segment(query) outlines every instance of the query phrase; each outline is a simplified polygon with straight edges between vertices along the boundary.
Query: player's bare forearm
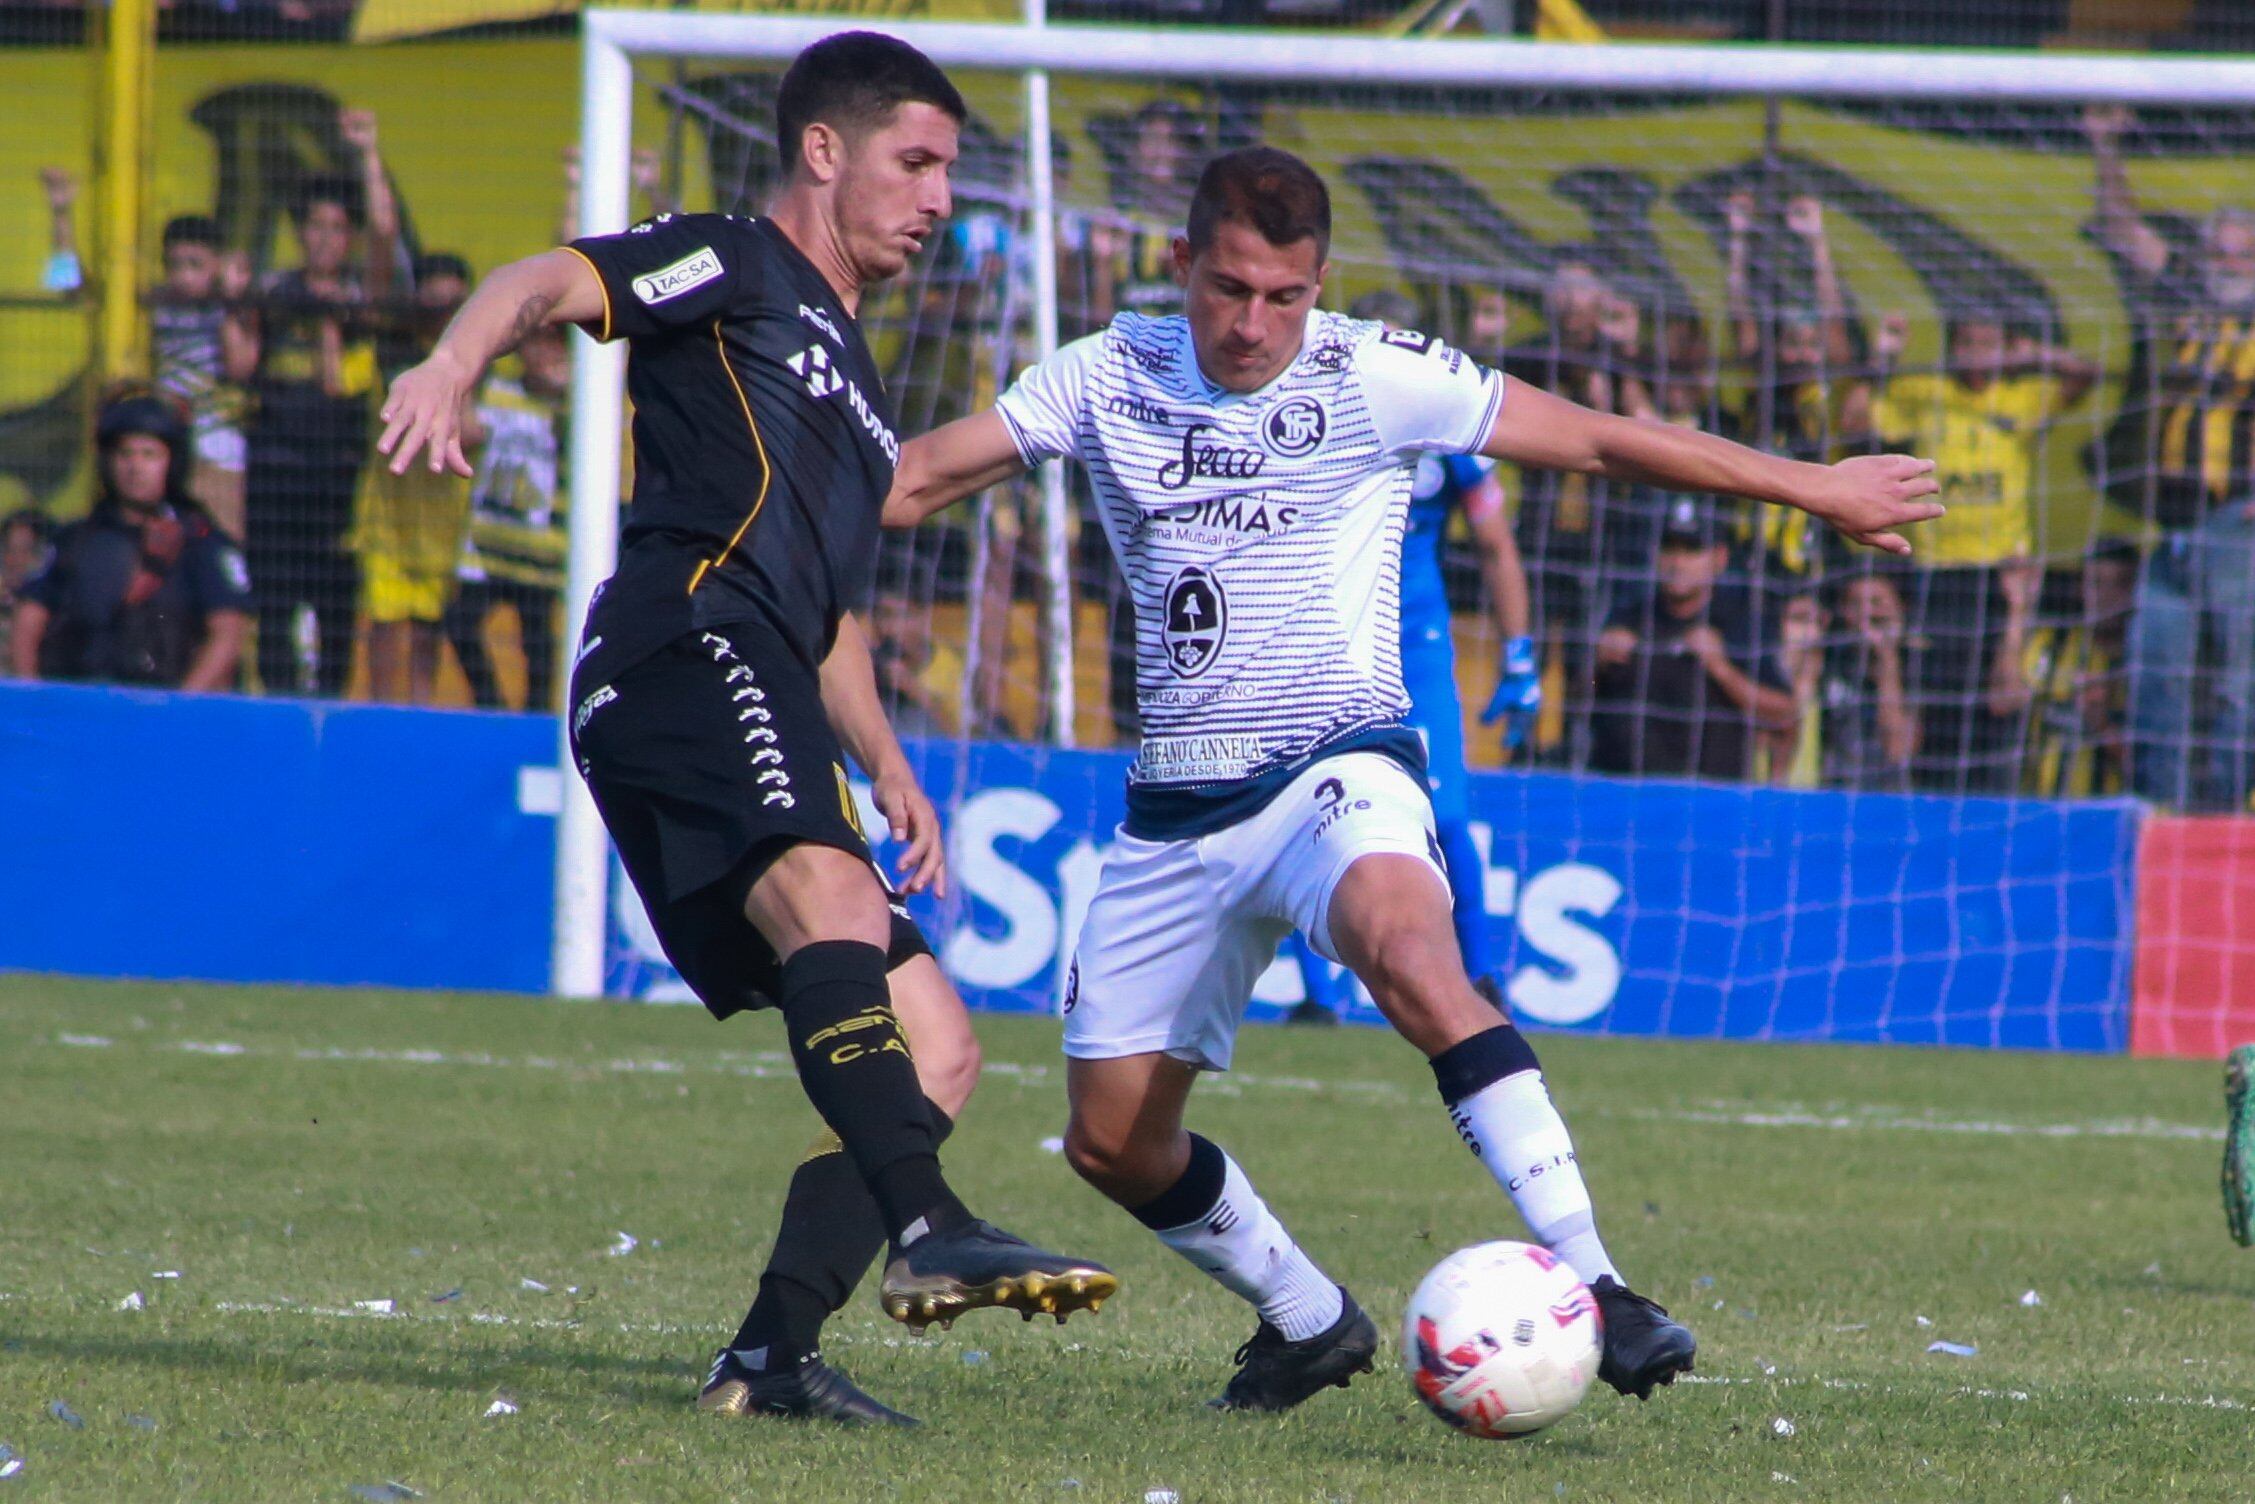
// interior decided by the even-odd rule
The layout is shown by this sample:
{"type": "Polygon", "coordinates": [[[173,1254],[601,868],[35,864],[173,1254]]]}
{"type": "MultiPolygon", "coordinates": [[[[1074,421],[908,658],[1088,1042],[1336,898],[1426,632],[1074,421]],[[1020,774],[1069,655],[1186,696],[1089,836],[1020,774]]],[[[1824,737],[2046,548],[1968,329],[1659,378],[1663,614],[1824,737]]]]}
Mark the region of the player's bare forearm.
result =
{"type": "Polygon", "coordinates": [[[872,654],[864,631],[856,616],[842,615],[833,646],[820,671],[820,692],[826,716],[841,743],[871,778],[875,802],[889,824],[892,837],[903,848],[898,864],[902,890],[913,894],[929,888],[944,897],[946,890],[945,848],[937,812],[921,788],[882,706],[872,654]]]}
{"type": "Polygon", "coordinates": [[[1859,456],[1828,466],[1767,454],[1699,430],[1595,412],[1509,377],[1507,393],[1482,453],[1494,458],[1674,490],[1727,494],[1796,507],[1833,526],[1853,540],[1907,557],[1912,547],[1895,529],[1943,515],[1940,504],[1919,499],[1936,493],[1932,462],[1899,455],[1859,456]]]}
{"type": "Polygon", "coordinates": [[[1027,467],[999,411],[988,409],[909,440],[903,449],[882,514],[882,525],[893,530],[913,527],[954,502],[1023,473],[1027,467]]]}
{"type": "Polygon", "coordinates": [[[386,426],[377,446],[395,474],[403,474],[419,452],[426,452],[432,472],[449,469],[466,478],[474,473],[463,451],[463,429],[468,402],[490,362],[542,326],[601,320],[606,308],[603,289],[592,266],[577,253],[559,249],[504,265],[484,278],[451,322],[429,357],[394,380],[380,414],[386,426]]]}
{"type": "Polygon", "coordinates": [[[842,615],[833,647],[820,668],[819,681],[825,716],[845,749],[871,778],[906,764],[905,754],[883,708],[868,639],[856,616],[842,615]]]}
{"type": "Polygon", "coordinates": [[[603,292],[593,268],[577,253],[560,248],[506,264],[487,274],[449,324],[432,354],[445,355],[481,374],[491,361],[510,350],[537,329],[548,325],[585,323],[601,319],[605,308],[603,292]]]}

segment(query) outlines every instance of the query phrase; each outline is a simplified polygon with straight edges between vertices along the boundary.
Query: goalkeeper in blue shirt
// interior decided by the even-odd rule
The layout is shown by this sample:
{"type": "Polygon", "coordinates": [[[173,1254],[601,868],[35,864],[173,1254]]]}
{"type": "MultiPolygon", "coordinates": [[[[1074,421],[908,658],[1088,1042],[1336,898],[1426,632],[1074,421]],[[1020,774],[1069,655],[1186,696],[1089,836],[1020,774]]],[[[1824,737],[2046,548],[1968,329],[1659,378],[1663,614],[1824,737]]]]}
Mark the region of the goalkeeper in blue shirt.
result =
{"type": "MultiPolygon", "coordinates": [[[[1480,719],[1484,726],[1501,722],[1504,746],[1517,748],[1529,732],[1541,702],[1540,672],[1529,630],[1529,588],[1491,461],[1477,456],[1427,455],[1417,463],[1404,539],[1400,594],[1402,676],[1412,702],[1409,721],[1425,744],[1438,835],[1452,893],[1454,925],[1465,966],[1477,989],[1502,1011],[1503,996],[1492,974],[1486,930],[1485,861],[1471,835],[1468,785],[1451,628],[1442,561],[1450,515],[1461,508],[1478,548],[1482,580],[1503,644],[1498,683],[1480,719]]],[[[1291,1022],[1332,1023],[1344,1013],[1350,998],[1345,970],[1322,960],[1296,932],[1289,943],[1305,980],[1306,998],[1290,1015],[1291,1022]]],[[[1397,291],[1378,291],[1356,300],[1350,314],[1404,328],[1419,322],[1414,302],[1397,291]]]]}

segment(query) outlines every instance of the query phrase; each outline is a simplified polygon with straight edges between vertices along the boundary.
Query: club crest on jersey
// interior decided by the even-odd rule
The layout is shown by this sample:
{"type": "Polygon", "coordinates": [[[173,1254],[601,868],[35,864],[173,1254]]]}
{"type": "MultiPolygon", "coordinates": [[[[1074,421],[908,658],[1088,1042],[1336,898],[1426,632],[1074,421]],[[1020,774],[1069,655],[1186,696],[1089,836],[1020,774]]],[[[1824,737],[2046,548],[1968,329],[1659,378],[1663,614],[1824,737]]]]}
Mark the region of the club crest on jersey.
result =
{"type": "Polygon", "coordinates": [[[1271,452],[1284,459],[1299,459],[1311,454],[1322,444],[1328,429],[1322,406],[1310,397],[1293,397],[1279,404],[1265,419],[1262,426],[1263,438],[1271,452]]]}
{"type": "Polygon", "coordinates": [[[1180,678],[1197,678],[1219,657],[1226,636],[1228,608],[1220,582],[1207,568],[1193,565],[1180,570],[1168,584],[1163,607],[1163,641],[1170,669],[1180,678]]]}
{"type": "Polygon", "coordinates": [[[635,278],[632,286],[638,298],[646,304],[655,305],[683,295],[724,275],[724,267],[712,247],[703,247],[669,266],[635,278]]]}
{"type": "Polygon", "coordinates": [[[1212,431],[1213,424],[1192,424],[1185,430],[1181,452],[1176,458],[1163,462],[1155,474],[1162,489],[1179,490],[1186,488],[1194,478],[1247,479],[1260,476],[1266,464],[1266,456],[1255,450],[1196,442],[1200,434],[1212,431]]]}

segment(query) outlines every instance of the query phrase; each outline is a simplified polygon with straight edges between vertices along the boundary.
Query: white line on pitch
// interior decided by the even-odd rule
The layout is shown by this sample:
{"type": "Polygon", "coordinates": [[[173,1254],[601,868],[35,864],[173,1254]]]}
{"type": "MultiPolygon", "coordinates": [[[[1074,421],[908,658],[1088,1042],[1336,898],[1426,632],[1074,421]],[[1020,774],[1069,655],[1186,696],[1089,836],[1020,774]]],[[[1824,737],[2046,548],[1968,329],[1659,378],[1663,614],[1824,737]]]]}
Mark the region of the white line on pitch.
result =
{"type": "MultiPolygon", "coordinates": [[[[2220,1142],[2224,1128],[2141,1117],[2050,1122],[1941,1118],[1876,1106],[1820,1112],[1794,1104],[1705,1099],[1679,1108],[1617,1109],[1589,1104],[1576,1108],[1576,1117],[1764,1129],[1802,1129],[1855,1132],[1914,1132],[2000,1137],[2220,1142]]],[[[212,1058],[286,1058],[315,1063],[412,1065],[548,1071],[587,1071],[623,1075],[718,1074],[757,1079],[789,1079],[795,1074],[785,1053],[721,1051],[692,1062],[662,1057],[619,1057],[603,1060],[533,1056],[515,1057],[424,1048],[272,1048],[227,1041],[188,1041],[155,1044],[152,1048],[212,1058]]],[[[1390,1082],[1230,1073],[1208,1085],[1208,1094],[1231,1095],[1248,1091],[1346,1095],[1386,1101],[1423,1102],[1427,1095],[1390,1082]]],[[[989,1061],[983,1074],[1024,1083],[1044,1081],[1053,1074],[1051,1066],[989,1061]]],[[[114,1048],[117,1042],[99,1035],[58,1034],[55,1043],[80,1048],[114,1048]]]]}

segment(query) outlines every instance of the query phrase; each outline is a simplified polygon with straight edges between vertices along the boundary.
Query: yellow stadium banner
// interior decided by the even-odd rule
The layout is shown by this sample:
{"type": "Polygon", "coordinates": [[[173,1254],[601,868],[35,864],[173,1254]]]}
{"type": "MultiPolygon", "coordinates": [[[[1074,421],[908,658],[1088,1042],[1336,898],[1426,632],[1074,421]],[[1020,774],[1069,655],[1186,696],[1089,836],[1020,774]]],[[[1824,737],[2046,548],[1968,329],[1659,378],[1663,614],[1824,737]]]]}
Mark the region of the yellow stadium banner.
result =
{"type": "MultiPolygon", "coordinates": [[[[1561,255],[1589,259],[1614,282],[1698,311],[1714,333],[1722,315],[1720,199],[1761,171],[1762,111],[1758,102],[1679,102],[1600,113],[1390,113],[1340,107],[1303,93],[1259,117],[1266,137],[1307,156],[1333,183],[1336,205],[1334,304],[1377,285],[1493,284],[1513,288],[1525,333],[1540,327],[1531,288],[1561,255]]],[[[177,213],[208,214],[265,269],[292,264],[288,194],[309,173],[349,170],[339,111],[373,110],[384,159],[419,249],[460,253],[478,272],[553,243],[565,208],[562,153],[576,138],[577,43],[559,38],[346,45],[213,45],[164,48],[154,88],[143,285],[159,276],[155,230],[177,213]]],[[[2084,153],[1886,126],[1843,112],[1788,102],[1781,114],[1782,189],[1824,199],[1833,246],[1861,318],[1908,313],[1914,363],[1937,356],[1941,310],[1983,290],[2046,322],[2120,381],[2133,340],[2111,266],[2088,235],[2092,168],[2084,153]]],[[[0,502],[55,498],[52,425],[91,362],[84,308],[38,293],[46,250],[40,168],[59,164],[85,175],[94,122],[83,53],[30,49],[0,53],[0,214],[23,229],[1,242],[0,502]]],[[[646,70],[635,117],[638,144],[661,149],[689,207],[757,191],[769,149],[723,116],[695,87],[741,69],[707,62],[687,71],[646,70]]],[[[1117,204],[1122,124],[1156,91],[1066,74],[1054,82],[1057,127],[1075,165],[1064,195],[1087,212],[1117,204]]],[[[2041,547],[2072,551],[2087,537],[2096,503],[2078,458],[2081,447],[2115,404],[2107,387],[2045,440],[2036,484],[2049,503],[2041,547]]],[[[2132,180],[2148,209],[2194,216],[2244,195],[2245,162],[2213,156],[2136,160],[2132,180]]],[[[1019,82],[1007,73],[963,71],[976,137],[1005,152],[1020,130],[1019,82]]]]}
{"type": "MultiPolygon", "coordinates": [[[[353,18],[351,39],[365,43],[433,35],[475,26],[530,21],[575,14],[583,7],[575,0],[559,3],[555,0],[363,0],[353,18]]],[[[670,3],[650,8],[748,14],[832,15],[857,24],[874,24],[889,20],[1016,21],[1022,16],[1022,6],[1009,0],[772,0],[768,3],[744,3],[740,0],[693,0],[688,4],[670,3]]],[[[627,8],[650,0],[624,0],[627,8]]]]}

